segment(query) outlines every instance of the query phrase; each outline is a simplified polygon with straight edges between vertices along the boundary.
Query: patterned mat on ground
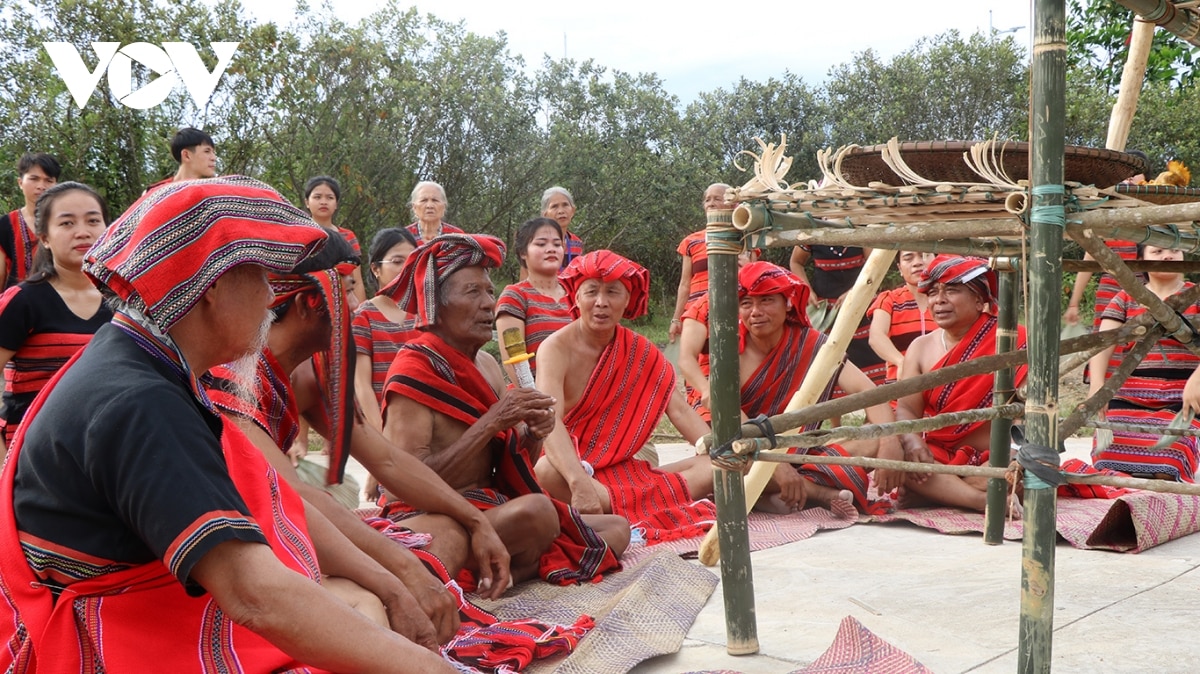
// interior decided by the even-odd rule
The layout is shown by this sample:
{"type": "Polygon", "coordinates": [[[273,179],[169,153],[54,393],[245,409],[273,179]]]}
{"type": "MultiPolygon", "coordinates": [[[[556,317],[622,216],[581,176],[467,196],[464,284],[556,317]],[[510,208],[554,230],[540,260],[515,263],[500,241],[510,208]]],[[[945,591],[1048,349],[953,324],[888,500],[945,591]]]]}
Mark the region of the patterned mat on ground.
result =
{"type": "Polygon", "coordinates": [[[550,623],[571,624],[582,614],[593,616],[596,626],[566,659],[535,663],[524,671],[534,674],[554,672],[571,673],[624,673],[645,659],[678,651],[689,629],[717,585],[717,577],[706,569],[683,560],[671,552],[663,551],[626,564],[623,571],[608,575],[599,583],[563,587],[541,582],[526,582],[497,601],[476,601],[480,606],[504,619],[531,617],[550,623]]]}
{"type": "MultiPolygon", "coordinates": [[[[1122,552],[1139,552],[1200,530],[1200,497],[1143,491],[1135,491],[1115,499],[1058,498],[1057,532],[1073,546],[1083,549],[1101,549],[1122,552]]],[[[899,509],[891,514],[871,517],[870,521],[884,522],[905,521],[944,533],[955,534],[982,532],[984,528],[983,514],[945,507],[899,509]]],[[[1018,541],[1022,536],[1022,523],[1018,520],[1006,523],[1004,538],[1018,541]]]]}
{"type": "MultiPolygon", "coordinates": [[[[753,512],[747,517],[751,551],[763,550],[806,539],[822,529],[843,529],[854,524],[855,520],[836,518],[827,508],[812,508],[787,515],[776,515],[753,512]]],[[[653,546],[631,546],[624,555],[623,562],[631,563],[662,550],[669,550],[685,558],[696,558],[703,537],[696,537],[657,544],[653,546]]]]}
{"type": "MultiPolygon", "coordinates": [[[[930,670],[910,655],[878,637],[853,617],[847,616],[842,621],[833,643],[818,659],[806,667],[796,670],[790,674],[933,674],[930,670]]],[[[732,670],[707,670],[702,672],[690,672],[687,674],[741,674],[732,670]]]]}

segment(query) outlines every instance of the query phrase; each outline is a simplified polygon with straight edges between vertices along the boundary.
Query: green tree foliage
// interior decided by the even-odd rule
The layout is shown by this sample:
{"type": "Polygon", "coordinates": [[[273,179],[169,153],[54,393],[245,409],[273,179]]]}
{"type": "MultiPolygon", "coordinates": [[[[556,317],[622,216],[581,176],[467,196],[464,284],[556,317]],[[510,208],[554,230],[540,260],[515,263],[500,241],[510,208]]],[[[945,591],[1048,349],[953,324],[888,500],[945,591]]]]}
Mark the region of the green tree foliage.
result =
{"type": "MultiPolygon", "coordinates": [[[[658,300],[672,297],[679,275],[678,240],[703,226],[700,195],[711,182],[742,183],[749,177],[733,165],[739,151],[754,148],[754,136],[775,142],[786,132],[794,160],[790,181],[816,177],[816,149],[848,143],[875,144],[897,135],[904,139],[1025,138],[1028,87],[1025,51],[1013,40],[952,32],[928,38],[889,60],[868,49],[831,70],[826,84],[809,84],[790,72],[758,82],[746,79],[701,94],[684,108],[655,74],[614,71],[592,61],[546,60],[532,68],[510,53],[505,35],[481,36],[393,1],[361,21],[347,24],[328,7],[300,7],[295,21],[286,26],[253,22],[236,0],[129,0],[25,0],[0,7],[0,202],[18,203],[12,166],[24,150],[51,151],[63,161],[67,177],[97,185],[118,211],[128,206],[148,184],[176,170],[167,143],[178,126],[205,127],[217,141],[221,172],[259,176],[298,202],[304,181],[314,174],[332,174],[343,183],[343,197],[337,221],[367,240],[378,228],[411,222],[407,199],[417,180],[436,179],[449,193],[448,220],[473,231],[495,234],[510,244],[516,225],[538,214],[540,192],[558,184],[575,194],[578,211],[573,227],[591,249],[609,247],[650,267],[658,300]],[[217,64],[208,42],[237,40],[241,45],[206,107],[198,110],[182,88],[151,110],[132,110],[115,103],[104,78],[83,110],[76,107],[41,43],[68,40],[94,68],[91,41],[147,42],[182,41],[196,45],[209,70],[217,64]]],[[[1069,72],[1067,136],[1070,143],[1102,145],[1113,96],[1111,79],[1128,19],[1108,1],[1072,4],[1073,52],[1091,45],[1069,72]]],[[[1160,164],[1171,157],[1200,163],[1194,129],[1200,126],[1200,93],[1182,84],[1190,75],[1191,53],[1166,36],[1148,85],[1129,141],[1160,164]]],[[[516,275],[514,262],[501,277],[516,275]]]]}
{"type": "MultiPolygon", "coordinates": [[[[1135,14],[1112,0],[1069,0],[1067,30],[1069,67],[1102,84],[1115,94],[1119,86],[1123,67],[1127,59],[1131,30],[1135,14]]],[[[1181,88],[1189,88],[1194,81],[1194,65],[1198,50],[1166,31],[1156,30],[1147,61],[1145,82],[1155,84],[1166,84],[1181,88]]]]}
{"type": "Polygon", "coordinates": [[[980,140],[998,133],[1003,138],[1022,138],[1025,134],[1028,87],[1024,52],[1010,36],[1000,41],[977,33],[965,39],[955,30],[922,41],[885,64],[872,49],[858,54],[850,63],[832,67],[826,91],[832,142],[837,145],[852,143],[867,145],[881,143],[896,135],[902,140],[980,140]]]}

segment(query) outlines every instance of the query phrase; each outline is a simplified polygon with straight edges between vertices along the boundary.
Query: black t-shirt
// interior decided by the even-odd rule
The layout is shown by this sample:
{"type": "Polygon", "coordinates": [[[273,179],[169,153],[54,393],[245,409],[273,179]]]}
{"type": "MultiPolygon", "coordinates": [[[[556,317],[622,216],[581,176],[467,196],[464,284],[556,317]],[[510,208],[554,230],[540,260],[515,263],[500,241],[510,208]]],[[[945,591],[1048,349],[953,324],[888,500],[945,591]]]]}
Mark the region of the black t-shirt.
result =
{"type": "Polygon", "coordinates": [[[53,587],[159,559],[194,595],[203,590],[188,579],[193,565],[218,544],[231,539],[267,543],[230,478],[220,444],[221,420],[196,400],[184,382],[169,365],[140,346],[124,331],[110,324],[100,329],[78,361],[67,371],[28,426],[14,481],[14,510],[24,552],[33,570],[53,587]]]}

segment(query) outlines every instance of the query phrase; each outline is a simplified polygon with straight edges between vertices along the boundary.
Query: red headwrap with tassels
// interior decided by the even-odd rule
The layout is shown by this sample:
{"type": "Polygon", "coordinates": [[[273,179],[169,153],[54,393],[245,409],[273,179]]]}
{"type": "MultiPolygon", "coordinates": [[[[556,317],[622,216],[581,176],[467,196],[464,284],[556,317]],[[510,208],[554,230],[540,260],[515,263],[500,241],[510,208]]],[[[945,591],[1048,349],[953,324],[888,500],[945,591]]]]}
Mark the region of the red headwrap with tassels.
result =
{"type": "Polygon", "coordinates": [[[307,291],[318,290],[322,297],[320,301],[326,308],[332,324],[332,335],[330,347],[313,355],[314,371],[321,392],[330,430],[330,454],[326,480],[328,484],[341,483],[347,462],[354,417],[358,413],[352,390],[354,361],[353,342],[350,337],[350,312],[339,272],[336,268],[299,274],[271,274],[270,283],[276,296],[273,308],[291,300],[297,300],[307,291]]]}
{"type": "Polygon", "coordinates": [[[646,314],[648,309],[649,287],[649,273],[647,269],[636,263],[608,250],[597,250],[574,259],[559,275],[559,279],[566,288],[571,311],[575,317],[580,316],[575,295],[583,282],[589,279],[596,279],[604,283],[620,281],[629,292],[630,298],[623,315],[627,319],[635,319],[646,314]]]}
{"type": "Polygon", "coordinates": [[[415,317],[417,329],[435,324],[440,290],[443,282],[453,273],[467,267],[480,266],[487,268],[499,267],[504,262],[505,248],[500,239],[489,235],[459,234],[444,234],[433,239],[413,252],[396,278],[378,292],[395,300],[399,308],[415,317]]]}
{"type": "Polygon", "coordinates": [[[809,328],[810,322],[806,313],[810,292],[809,286],[791,272],[772,263],[760,261],[747,264],[738,273],[738,297],[782,294],[789,302],[786,320],[809,328]]]}

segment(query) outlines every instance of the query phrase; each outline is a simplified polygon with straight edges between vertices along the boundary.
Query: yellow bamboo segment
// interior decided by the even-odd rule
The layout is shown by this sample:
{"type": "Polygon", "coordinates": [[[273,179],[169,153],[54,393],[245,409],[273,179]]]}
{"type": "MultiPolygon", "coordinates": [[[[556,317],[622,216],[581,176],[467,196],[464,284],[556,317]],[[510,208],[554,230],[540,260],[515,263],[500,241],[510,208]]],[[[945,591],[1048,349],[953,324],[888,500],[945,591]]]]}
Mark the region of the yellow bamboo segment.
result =
{"type": "MultiPolygon", "coordinates": [[[[895,258],[896,250],[874,249],[862,269],[856,282],[847,295],[826,341],[818,351],[804,381],[787,406],[785,411],[793,411],[814,404],[828,384],[830,375],[837,370],[852,336],[871,302],[879,292],[880,284],[895,258]]],[[[746,511],[748,514],[768,483],[775,468],[772,463],[756,463],[750,469],[745,480],[746,511]]],[[[698,559],[707,566],[713,566],[720,560],[720,552],[715,528],[707,533],[699,549],[698,559]]]]}

